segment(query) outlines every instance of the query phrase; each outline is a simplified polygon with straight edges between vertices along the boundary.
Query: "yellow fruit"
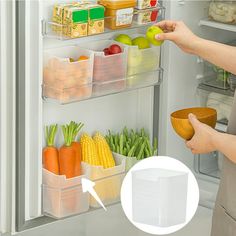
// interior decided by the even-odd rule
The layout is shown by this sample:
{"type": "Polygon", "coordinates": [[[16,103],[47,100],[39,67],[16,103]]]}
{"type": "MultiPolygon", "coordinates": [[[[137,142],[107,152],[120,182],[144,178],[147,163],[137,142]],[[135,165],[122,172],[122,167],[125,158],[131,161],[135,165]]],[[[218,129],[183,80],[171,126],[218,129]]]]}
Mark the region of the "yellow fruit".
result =
{"type": "Polygon", "coordinates": [[[156,26],[152,26],[148,28],[146,34],[147,38],[151,44],[156,45],[154,46],[159,46],[164,42],[159,40],[158,40],[154,37],[157,35],[163,33],[162,29],[156,26]]]}

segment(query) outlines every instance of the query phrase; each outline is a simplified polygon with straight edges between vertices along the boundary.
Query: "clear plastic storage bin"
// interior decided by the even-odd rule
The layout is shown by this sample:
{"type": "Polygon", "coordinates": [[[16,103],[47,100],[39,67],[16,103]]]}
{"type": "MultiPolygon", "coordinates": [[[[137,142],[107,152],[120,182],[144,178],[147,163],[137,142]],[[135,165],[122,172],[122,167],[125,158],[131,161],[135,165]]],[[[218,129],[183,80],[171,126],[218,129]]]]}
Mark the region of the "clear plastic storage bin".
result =
{"type": "MultiPolygon", "coordinates": [[[[96,182],[96,184],[94,188],[104,205],[109,205],[120,201],[120,191],[123,180],[125,176],[125,159],[119,156],[114,154],[115,162],[116,162],[116,166],[112,168],[105,169],[101,166],[93,166],[86,163],[82,163],[82,167],[84,172],[91,180],[96,182]]],[[[97,208],[101,207],[100,206],[95,200],[93,197],[90,197],[90,206],[97,208]]]]}
{"type": "Polygon", "coordinates": [[[137,3],[136,8],[139,9],[143,9],[156,7],[158,4],[158,0],[137,0],[137,3]]]}
{"type": "Polygon", "coordinates": [[[43,170],[43,210],[44,214],[58,219],[78,214],[85,212],[89,210],[89,194],[82,191],[81,179],[87,176],[81,176],[69,179],[68,179],[63,175],[56,175],[44,169],[43,170]]]}
{"type": "Polygon", "coordinates": [[[130,170],[137,162],[138,164],[138,159],[137,161],[136,157],[130,157],[122,155],[118,153],[112,153],[116,156],[122,158],[125,160],[125,170],[126,172],[130,170]]]}
{"type": "Polygon", "coordinates": [[[231,112],[231,110],[233,105],[233,101],[232,92],[229,90],[213,89],[209,89],[209,87],[208,86],[200,85],[198,88],[198,92],[200,104],[201,106],[205,106],[213,108],[217,111],[217,118],[218,122],[227,123],[229,119],[231,112]],[[221,93],[218,92],[220,91],[221,93]]]}
{"type": "Polygon", "coordinates": [[[87,44],[80,44],[81,47],[86,48],[94,52],[94,57],[93,78],[93,95],[98,96],[121,91],[125,89],[125,83],[127,67],[127,47],[114,41],[110,40],[102,40],[100,41],[95,41],[91,43],[87,44]],[[122,49],[122,53],[111,55],[106,56],[103,50],[109,47],[114,44],[118,44],[122,49]]]}
{"type": "Polygon", "coordinates": [[[209,17],[214,20],[219,22],[231,24],[236,24],[236,2],[234,1],[211,1],[209,8],[209,17]]]}
{"type": "Polygon", "coordinates": [[[150,225],[158,227],[170,227],[176,225],[185,223],[186,219],[187,196],[188,194],[188,173],[184,172],[163,169],[153,168],[148,169],[132,171],[132,218],[134,222],[150,225]]]}
{"type": "Polygon", "coordinates": [[[93,53],[88,50],[84,49],[74,46],[67,46],[58,48],[46,50],[44,53],[43,85],[43,96],[48,98],[52,98],[58,100],[63,103],[85,99],[90,97],[92,93],[92,89],[93,63],[94,58],[93,53]]]}

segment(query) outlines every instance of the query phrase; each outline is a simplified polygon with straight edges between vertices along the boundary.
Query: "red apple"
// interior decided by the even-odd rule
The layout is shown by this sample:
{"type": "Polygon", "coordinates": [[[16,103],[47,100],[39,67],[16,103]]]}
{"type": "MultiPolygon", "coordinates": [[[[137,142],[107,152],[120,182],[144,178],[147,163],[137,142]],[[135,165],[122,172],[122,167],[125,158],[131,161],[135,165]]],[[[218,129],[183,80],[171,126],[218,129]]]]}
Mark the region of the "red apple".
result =
{"type": "Polygon", "coordinates": [[[105,48],[103,51],[105,55],[105,56],[110,55],[109,50],[109,48],[105,48]]]}
{"type": "Polygon", "coordinates": [[[121,47],[119,45],[115,44],[114,44],[110,46],[109,49],[109,53],[110,55],[117,54],[121,53],[122,51],[121,47]]]}

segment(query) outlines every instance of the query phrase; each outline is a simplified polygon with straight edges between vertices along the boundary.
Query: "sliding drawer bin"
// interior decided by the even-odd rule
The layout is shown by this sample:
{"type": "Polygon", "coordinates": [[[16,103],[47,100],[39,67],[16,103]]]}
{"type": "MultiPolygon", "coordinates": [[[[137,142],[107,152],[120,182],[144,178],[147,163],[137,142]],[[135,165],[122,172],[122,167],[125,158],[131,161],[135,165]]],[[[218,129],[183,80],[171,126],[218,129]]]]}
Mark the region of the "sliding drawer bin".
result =
{"type": "Polygon", "coordinates": [[[96,41],[88,44],[80,44],[81,47],[84,47],[94,52],[94,58],[93,79],[93,95],[98,96],[121,91],[125,89],[125,82],[127,67],[127,47],[114,41],[110,40],[104,40],[100,41],[96,41]],[[117,44],[122,48],[122,53],[111,55],[105,55],[103,51],[105,48],[109,48],[112,44],[117,44]]]}
{"type": "Polygon", "coordinates": [[[230,90],[221,94],[220,94],[218,90],[212,90],[212,92],[203,89],[209,89],[205,86],[202,86],[198,88],[198,93],[200,101],[201,106],[206,106],[212,108],[214,108],[217,112],[217,121],[219,121],[221,123],[227,123],[229,119],[231,112],[233,104],[233,97],[229,95],[232,93],[233,96],[233,94],[230,90]]]}
{"type": "Polygon", "coordinates": [[[147,24],[152,22],[155,23],[157,21],[158,17],[158,9],[154,8],[148,8],[150,9],[138,10],[136,9],[134,13],[134,17],[133,20],[136,24],[140,25],[147,24]]]}
{"type": "Polygon", "coordinates": [[[93,53],[88,50],[79,48],[75,46],[68,46],[54,49],[46,50],[44,53],[44,60],[43,83],[43,97],[50,98],[58,100],[62,103],[65,103],[73,101],[82,100],[90,97],[92,93],[92,78],[93,62],[94,58],[93,53]]]}
{"type": "Polygon", "coordinates": [[[214,20],[219,22],[231,24],[236,24],[236,5],[235,1],[225,1],[221,0],[223,1],[213,1],[210,3],[209,10],[209,17],[214,20]]]}
{"type": "Polygon", "coordinates": [[[136,8],[139,9],[143,9],[157,7],[158,3],[158,0],[137,0],[137,3],[136,8]]]}
{"type": "Polygon", "coordinates": [[[133,221],[139,223],[160,227],[168,227],[180,224],[185,223],[186,219],[187,194],[188,186],[188,173],[176,171],[162,169],[158,169],[150,168],[152,169],[147,169],[132,171],[132,213],[133,221]]]}
{"type": "Polygon", "coordinates": [[[114,153],[112,154],[118,157],[123,158],[125,161],[125,170],[126,172],[130,170],[136,163],[138,163],[139,160],[136,159],[136,157],[130,157],[122,155],[117,153],[114,153]]]}
{"type": "MultiPolygon", "coordinates": [[[[144,73],[156,71],[160,66],[160,47],[152,46],[149,47],[151,48],[143,49],[139,49],[138,46],[127,46],[128,48],[128,68],[127,73],[128,75],[127,86],[132,87],[141,84],[143,85],[147,83],[148,85],[150,82],[150,75],[148,76],[144,73]]],[[[146,37],[145,35],[139,34],[134,34],[129,36],[133,39],[134,39],[138,37],[146,37]]],[[[151,83],[153,83],[152,80],[151,83]]]]}
{"type": "MultiPolygon", "coordinates": [[[[116,166],[112,168],[104,169],[103,167],[99,166],[93,166],[86,163],[82,163],[82,165],[84,172],[85,173],[90,176],[90,179],[96,183],[94,184],[96,184],[94,188],[104,205],[107,205],[115,203],[120,201],[120,191],[123,180],[125,176],[125,161],[122,157],[115,155],[114,155],[116,166]]],[[[91,195],[90,202],[90,206],[94,207],[95,208],[99,208],[100,206],[91,195]]]]}
{"type": "Polygon", "coordinates": [[[63,175],[56,175],[44,169],[43,172],[43,210],[44,214],[52,217],[58,219],[78,214],[88,211],[89,207],[89,197],[88,193],[83,193],[82,189],[81,180],[86,175],[68,179],[63,175]]]}

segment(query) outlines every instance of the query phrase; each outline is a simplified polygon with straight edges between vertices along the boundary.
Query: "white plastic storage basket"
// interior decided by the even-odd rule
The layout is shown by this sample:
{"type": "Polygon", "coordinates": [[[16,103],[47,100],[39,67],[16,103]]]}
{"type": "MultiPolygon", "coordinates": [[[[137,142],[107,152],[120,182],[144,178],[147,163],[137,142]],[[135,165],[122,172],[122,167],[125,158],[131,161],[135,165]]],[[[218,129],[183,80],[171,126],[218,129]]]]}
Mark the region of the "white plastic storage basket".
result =
{"type": "Polygon", "coordinates": [[[52,98],[58,100],[62,103],[65,103],[73,101],[82,100],[90,97],[92,93],[92,86],[93,66],[94,56],[91,51],[74,46],[59,47],[61,48],[49,49],[44,51],[44,58],[43,81],[43,96],[47,98],[52,98]]]}
{"type": "Polygon", "coordinates": [[[85,175],[69,179],[68,179],[63,175],[56,175],[44,169],[43,170],[43,210],[44,214],[58,219],[82,213],[88,211],[89,207],[89,197],[88,193],[83,193],[82,189],[81,180],[85,175]]]}
{"type": "MultiPolygon", "coordinates": [[[[94,180],[96,184],[94,188],[104,205],[107,205],[115,203],[120,201],[120,191],[124,176],[125,176],[125,159],[119,156],[114,154],[114,155],[116,166],[112,168],[109,168],[105,169],[101,166],[93,166],[86,163],[82,163],[82,167],[84,172],[93,182],[94,180]]],[[[90,206],[97,208],[101,206],[95,201],[95,200],[92,196],[90,199],[90,206]]]]}
{"type": "Polygon", "coordinates": [[[188,182],[188,173],[169,170],[153,168],[147,169],[132,171],[132,212],[133,222],[141,223],[158,227],[168,227],[184,223],[186,220],[186,214],[188,182]]]}
{"type": "Polygon", "coordinates": [[[80,44],[80,47],[88,49],[94,52],[94,57],[93,80],[94,84],[93,85],[93,94],[96,96],[104,95],[104,94],[116,92],[121,91],[125,89],[125,83],[127,68],[127,47],[114,41],[110,40],[101,40],[99,41],[95,41],[91,43],[80,44]],[[122,53],[111,55],[105,55],[103,51],[105,48],[109,48],[112,44],[118,44],[122,49],[122,53]]]}

